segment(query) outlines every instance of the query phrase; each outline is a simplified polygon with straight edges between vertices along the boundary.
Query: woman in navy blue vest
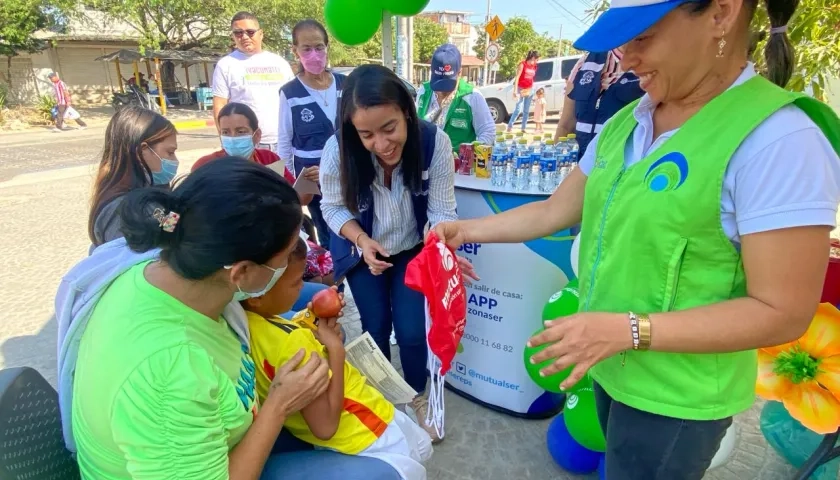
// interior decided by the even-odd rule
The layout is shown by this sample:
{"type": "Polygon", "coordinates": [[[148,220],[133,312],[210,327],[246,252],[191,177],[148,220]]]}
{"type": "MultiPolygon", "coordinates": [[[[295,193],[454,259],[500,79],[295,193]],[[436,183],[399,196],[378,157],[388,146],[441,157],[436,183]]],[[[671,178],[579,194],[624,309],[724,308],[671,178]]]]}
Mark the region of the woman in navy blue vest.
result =
{"type": "MultiPolygon", "coordinates": [[[[293,50],[301,65],[299,75],[280,89],[280,125],[278,135],[278,153],[296,177],[301,175],[318,182],[321,154],[325,143],[335,132],[338,105],[345,76],[327,71],[326,67],[329,38],[324,26],[311,18],[297,23],[292,31],[293,50]]],[[[321,197],[317,194],[307,206],[316,229],[319,243],[323,248],[328,248],[329,230],[321,212],[321,197]]]]}
{"type": "Polygon", "coordinates": [[[451,143],[448,136],[433,124],[418,119],[412,96],[393,72],[381,66],[367,65],[354,69],[345,83],[338,134],[328,140],[324,147],[320,175],[323,196],[322,213],[332,232],[330,244],[337,279],[346,278],[361,316],[362,328],[370,334],[384,354],[390,358],[389,336],[393,327],[400,349],[400,356],[406,382],[419,393],[411,404],[421,425],[427,430],[434,441],[440,440],[433,427],[424,424],[428,404],[424,392],[426,385],[427,352],[424,297],[404,285],[406,266],[420,251],[426,225],[457,218],[454,191],[454,168],[451,143]]]}

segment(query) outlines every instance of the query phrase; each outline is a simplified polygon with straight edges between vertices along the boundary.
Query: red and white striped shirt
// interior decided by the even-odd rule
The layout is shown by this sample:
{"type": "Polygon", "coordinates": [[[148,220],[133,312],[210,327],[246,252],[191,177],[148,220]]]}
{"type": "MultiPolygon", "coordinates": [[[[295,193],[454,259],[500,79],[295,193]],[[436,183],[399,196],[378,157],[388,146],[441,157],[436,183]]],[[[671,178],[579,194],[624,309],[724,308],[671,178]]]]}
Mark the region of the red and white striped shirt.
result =
{"type": "Polygon", "coordinates": [[[63,81],[59,80],[58,82],[53,82],[53,86],[54,92],[57,104],[63,106],[67,106],[71,105],[71,99],[67,89],[66,85],[63,81]]]}
{"type": "MultiPolygon", "coordinates": [[[[625,72],[621,69],[620,62],[623,54],[617,49],[613,49],[608,54],[606,62],[601,72],[601,91],[605,90],[622,77],[625,72]]],[[[567,78],[566,91],[567,96],[572,91],[574,84],[574,80],[582,66],[586,63],[588,54],[579,60],[567,78]]]]}

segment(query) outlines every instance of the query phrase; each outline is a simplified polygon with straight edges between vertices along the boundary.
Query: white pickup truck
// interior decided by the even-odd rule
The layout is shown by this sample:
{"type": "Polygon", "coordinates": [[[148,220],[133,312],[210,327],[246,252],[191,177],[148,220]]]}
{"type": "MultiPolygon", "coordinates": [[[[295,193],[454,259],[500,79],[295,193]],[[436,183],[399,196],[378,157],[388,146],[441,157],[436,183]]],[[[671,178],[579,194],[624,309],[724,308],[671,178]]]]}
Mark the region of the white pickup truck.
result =
{"type": "MultiPolygon", "coordinates": [[[[565,82],[581,55],[542,59],[538,62],[533,91],[541,88],[545,88],[545,94],[547,113],[561,112],[563,106],[565,93],[565,82]]],[[[485,98],[496,123],[502,123],[508,120],[514,109],[516,102],[513,96],[513,86],[512,82],[500,83],[486,86],[478,89],[485,98]]],[[[533,105],[530,112],[533,113],[533,105]]]]}

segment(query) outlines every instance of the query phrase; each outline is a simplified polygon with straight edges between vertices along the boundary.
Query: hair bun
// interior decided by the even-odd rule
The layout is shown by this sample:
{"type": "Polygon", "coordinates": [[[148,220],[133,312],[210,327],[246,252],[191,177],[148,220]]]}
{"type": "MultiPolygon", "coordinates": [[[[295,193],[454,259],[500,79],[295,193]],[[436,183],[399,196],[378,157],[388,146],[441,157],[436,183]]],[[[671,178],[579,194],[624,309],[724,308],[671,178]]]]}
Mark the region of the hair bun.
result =
{"type": "Polygon", "coordinates": [[[175,194],[166,189],[158,187],[148,187],[129,192],[125,197],[119,209],[119,215],[122,225],[121,229],[127,243],[131,249],[137,252],[143,252],[156,248],[174,245],[180,237],[179,229],[181,231],[180,217],[182,213],[178,211],[178,202],[175,194]]]}

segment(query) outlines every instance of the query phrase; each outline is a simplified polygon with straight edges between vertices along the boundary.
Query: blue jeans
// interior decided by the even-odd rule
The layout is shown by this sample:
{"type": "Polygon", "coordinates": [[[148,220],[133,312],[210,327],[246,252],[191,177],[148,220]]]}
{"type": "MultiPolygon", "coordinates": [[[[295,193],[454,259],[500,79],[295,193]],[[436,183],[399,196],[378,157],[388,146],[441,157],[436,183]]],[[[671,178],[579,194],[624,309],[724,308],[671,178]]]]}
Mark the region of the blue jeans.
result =
{"type": "Polygon", "coordinates": [[[400,475],[388,464],[375,458],[345,455],[330,451],[322,450],[311,450],[274,454],[268,458],[263,470],[260,480],[400,480],[400,475]]]}
{"type": "MultiPolygon", "coordinates": [[[[533,88],[530,95],[524,97],[520,95],[508,124],[508,129],[512,129],[513,126],[520,112],[523,114],[522,121],[522,130],[526,129],[530,111],[530,107],[533,96],[533,88]]],[[[517,92],[521,92],[522,88],[517,88],[517,92]]]]}
{"type": "Polygon", "coordinates": [[[351,289],[360,314],[363,330],[369,333],[386,357],[390,360],[390,335],[393,328],[399,346],[401,362],[406,382],[420,394],[425,390],[427,376],[426,372],[428,355],[426,336],[424,296],[420,293],[405,286],[405,274],[407,265],[420,251],[422,243],[415,248],[393,255],[386,260],[393,265],[376,277],[370,272],[366,263],[362,261],[347,273],[346,279],[351,289]]]}

